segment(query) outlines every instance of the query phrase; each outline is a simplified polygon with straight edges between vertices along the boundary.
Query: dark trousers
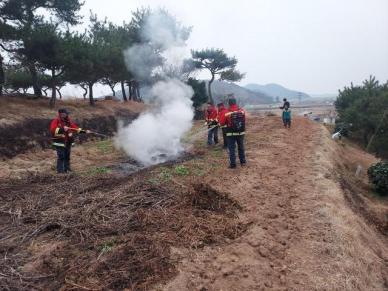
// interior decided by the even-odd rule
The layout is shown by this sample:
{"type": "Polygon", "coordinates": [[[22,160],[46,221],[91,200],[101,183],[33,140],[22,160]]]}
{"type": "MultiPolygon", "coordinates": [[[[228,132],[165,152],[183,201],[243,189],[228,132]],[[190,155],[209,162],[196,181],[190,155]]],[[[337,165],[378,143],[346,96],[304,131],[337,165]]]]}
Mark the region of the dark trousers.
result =
{"type": "Polygon", "coordinates": [[[208,139],[207,141],[208,145],[212,145],[214,140],[214,144],[217,144],[218,142],[218,126],[217,126],[213,128],[208,130],[208,139]]]}
{"type": "Polygon", "coordinates": [[[228,147],[227,142],[227,135],[226,137],[227,130],[226,128],[222,128],[223,144],[223,148],[226,149],[228,147]]]}
{"type": "Polygon", "coordinates": [[[57,156],[57,172],[60,173],[65,173],[71,170],[70,167],[70,162],[71,146],[62,147],[58,146],[56,146],[57,156]]]}
{"type": "Polygon", "coordinates": [[[236,145],[237,143],[239,159],[241,164],[245,164],[246,162],[245,156],[244,141],[244,135],[240,135],[238,136],[227,136],[227,140],[229,153],[230,165],[232,167],[236,167],[236,145]]]}
{"type": "Polygon", "coordinates": [[[290,128],[291,126],[291,119],[283,119],[284,128],[285,127],[286,127],[290,128]]]}

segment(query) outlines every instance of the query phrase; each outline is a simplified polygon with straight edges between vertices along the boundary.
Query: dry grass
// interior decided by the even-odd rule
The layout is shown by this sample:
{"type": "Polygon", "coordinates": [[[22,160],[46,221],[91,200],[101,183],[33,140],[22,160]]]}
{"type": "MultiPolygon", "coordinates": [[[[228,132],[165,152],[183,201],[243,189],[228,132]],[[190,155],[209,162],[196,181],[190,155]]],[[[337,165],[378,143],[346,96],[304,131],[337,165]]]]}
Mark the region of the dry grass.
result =
{"type": "MultiPolygon", "coordinates": [[[[10,159],[0,160],[0,179],[10,178],[15,179],[22,179],[27,176],[34,175],[38,175],[42,173],[49,174],[56,174],[56,152],[52,149],[37,149],[27,153],[18,155],[10,159]]],[[[76,145],[72,150],[72,165],[73,171],[80,173],[86,173],[97,167],[105,167],[116,162],[124,160],[125,158],[124,154],[113,147],[113,143],[111,139],[106,139],[104,140],[96,140],[76,145]]]]}
{"type": "Polygon", "coordinates": [[[1,235],[0,246],[0,274],[3,278],[2,285],[5,290],[27,290],[32,288],[55,289],[120,289],[143,290],[157,281],[164,281],[175,274],[175,268],[170,256],[170,247],[200,248],[207,244],[220,243],[226,238],[237,238],[246,228],[239,223],[236,214],[239,208],[235,201],[205,185],[199,184],[183,188],[173,183],[163,182],[156,186],[151,183],[144,182],[149,175],[148,170],[128,178],[115,178],[109,175],[87,176],[36,176],[27,181],[10,181],[1,185],[0,190],[1,199],[6,202],[0,207],[0,228],[1,235]]]}
{"type": "Polygon", "coordinates": [[[341,159],[336,160],[336,163],[340,180],[340,183],[345,194],[345,197],[351,208],[357,213],[361,215],[384,235],[388,235],[388,199],[378,196],[371,187],[368,180],[367,171],[370,166],[379,160],[371,154],[367,153],[356,145],[353,144],[348,141],[337,144],[336,150],[341,159]],[[362,170],[356,176],[356,172],[358,167],[362,170]]]}
{"type": "Polygon", "coordinates": [[[144,104],[135,102],[129,102],[123,103],[110,100],[104,100],[98,101],[94,107],[89,106],[88,100],[79,99],[67,100],[66,101],[58,100],[55,108],[50,108],[49,106],[48,99],[43,98],[37,99],[28,99],[24,97],[2,97],[0,100],[0,126],[3,127],[23,122],[24,120],[38,117],[41,118],[53,118],[56,116],[58,108],[66,107],[70,111],[73,119],[81,119],[90,118],[99,115],[103,115],[107,116],[114,115],[117,111],[124,110],[128,110],[132,112],[138,113],[144,110],[144,104]]]}
{"type": "Polygon", "coordinates": [[[388,258],[387,246],[383,243],[387,240],[375,231],[376,227],[386,235],[382,229],[384,216],[377,217],[373,207],[388,210],[386,201],[376,201],[368,192],[368,187],[365,170],[358,177],[354,176],[358,164],[362,165],[364,169],[371,163],[375,161],[374,157],[349,144],[334,142],[330,139],[330,135],[323,132],[320,145],[317,149],[315,158],[319,161],[315,165],[315,170],[318,174],[315,183],[317,188],[322,189],[317,198],[312,197],[311,207],[316,207],[314,203],[320,206],[314,221],[323,223],[319,230],[326,231],[323,242],[316,242],[315,251],[321,259],[320,264],[315,263],[316,269],[324,272],[326,276],[316,276],[315,283],[317,289],[322,290],[331,289],[333,285],[340,290],[379,290],[386,280],[387,270],[384,264],[388,258]],[[326,280],[329,275],[331,280],[326,280]],[[375,215],[375,219],[369,219],[375,215]]]}

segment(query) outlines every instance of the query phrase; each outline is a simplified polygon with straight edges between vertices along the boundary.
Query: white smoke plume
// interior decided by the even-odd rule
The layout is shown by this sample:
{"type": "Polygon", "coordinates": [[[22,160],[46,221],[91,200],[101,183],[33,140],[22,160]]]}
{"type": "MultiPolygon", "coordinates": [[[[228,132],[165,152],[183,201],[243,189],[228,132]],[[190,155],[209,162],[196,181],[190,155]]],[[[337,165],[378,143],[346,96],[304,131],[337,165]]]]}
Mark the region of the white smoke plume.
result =
{"type": "Polygon", "coordinates": [[[126,154],[146,166],[167,161],[175,158],[185,150],[180,140],[191,128],[194,115],[191,98],[193,94],[192,88],[177,78],[172,78],[164,70],[164,65],[179,67],[183,65],[184,57],[182,49],[188,36],[184,34],[184,30],[178,30],[171,17],[164,11],[158,11],[151,14],[146,23],[142,32],[145,44],[132,46],[124,52],[128,69],[140,80],[150,81],[156,75],[162,80],[153,85],[148,94],[146,100],[151,103],[151,109],[141,115],[128,126],[119,125],[118,132],[115,139],[115,145],[126,152],[126,154]],[[156,48],[164,51],[162,58],[155,52],[156,48]]]}
{"type": "Polygon", "coordinates": [[[128,126],[119,128],[118,134],[116,138],[116,144],[126,152],[130,156],[145,165],[150,165],[159,163],[177,157],[184,149],[181,143],[181,138],[191,127],[193,116],[192,103],[190,99],[193,94],[192,88],[177,80],[170,80],[157,82],[151,90],[151,94],[155,99],[154,101],[157,105],[154,110],[145,113],[140,116],[128,126]]]}

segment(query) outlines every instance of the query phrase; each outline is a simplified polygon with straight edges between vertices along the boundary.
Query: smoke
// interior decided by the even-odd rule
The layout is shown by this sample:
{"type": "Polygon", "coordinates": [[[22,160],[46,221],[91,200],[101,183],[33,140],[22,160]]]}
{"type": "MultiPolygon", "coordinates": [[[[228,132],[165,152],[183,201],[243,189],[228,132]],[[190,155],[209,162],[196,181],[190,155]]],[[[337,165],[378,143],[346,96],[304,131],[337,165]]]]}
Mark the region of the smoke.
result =
{"type": "Polygon", "coordinates": [[[161,9],[150,13],[142,30],[141,35],[143,42],[147,42],[152,43],[154,47],[162,50],[166,50],[175,47],[180,47],[185,46],[185,42],[189,36],[190,32],[190,28],[183,27],[176,19],[165,10],[161,9]]]}
{"type": "Polygon", "coordinates": [[[149,110],[143,113],[128,126],[119,125],[118,132],[115,139],[115,145],[126,152],[126,154],[144,165],[152,165],[176,158],[184,149],[181,140],[185,133],[189,131],[192,125],[192,120],[194,116],[191,98],[194,92],[191,87],[182,82],[179,77],[172,78],[165,68],[180,68],[184,62],[185,41],[188,36],[187,29],[179,25],[174,18],[165,11],[160,10],[150,14],[141,30],[142,44],[134,45],[124,52],[127,68],[137,79],[150,83],[157,76],[160,81],[156,82],[148,92],[146,99],[151,105],[149,110]]]}
{"type": "Polygon", "coordinates": [[[150,93],[154,97],[155,109],[141,115],[127,127],[120,127],[116,139],[116,144],[130,156],[145,165],[150,165],[159,163],[177,157],[184,149],[181,143],[182,136],[190,129],[193,116],[192,104],[190,99],[193,94],[192,88],[177,80],[170,80],[166,81],[160,81],[153,86],[150,93]]]}
{"type": "Polygon", "coordinates": [[[136,44],[124,51],[124,55],[126,66],[136,79],[143,80],[150,80],[154,76],[155,70],[157,67],[163,64],[163,58],[155,52],[155,49],[148,44],[136,44]]]}

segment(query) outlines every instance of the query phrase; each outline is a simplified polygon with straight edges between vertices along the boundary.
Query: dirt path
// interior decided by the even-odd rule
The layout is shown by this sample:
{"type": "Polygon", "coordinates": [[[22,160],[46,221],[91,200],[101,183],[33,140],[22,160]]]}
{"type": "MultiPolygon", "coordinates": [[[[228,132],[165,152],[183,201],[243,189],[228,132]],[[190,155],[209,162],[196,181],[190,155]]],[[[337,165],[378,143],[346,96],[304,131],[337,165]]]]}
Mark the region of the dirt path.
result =
{"type": "Polygon", "coordinates": [[[240,218],[243,222],[250,224],[249,230],[239,238],[227,244],[219,246],[208,246],[194,254],[183,254],[184,259],[179,268],[179,275],[167,284],[156,288],[160,290],[291,290],[388,290],[388,248],[387,239],[377,232],[349,208],[342,193],[334,167],[334,153],[336,145],[330,140],[324,128],[305,119],[296,119],[291,130],[282,129],[274,118],[255,118],[250,119],[247,145],[248,167],[234,171],[224,169],[217,172],[214,178],[207,178],[207,183],[238,201],[243,208],[240,218]]]}

